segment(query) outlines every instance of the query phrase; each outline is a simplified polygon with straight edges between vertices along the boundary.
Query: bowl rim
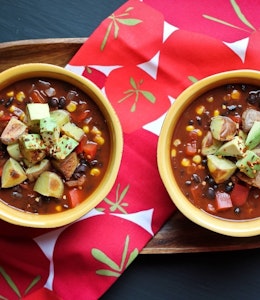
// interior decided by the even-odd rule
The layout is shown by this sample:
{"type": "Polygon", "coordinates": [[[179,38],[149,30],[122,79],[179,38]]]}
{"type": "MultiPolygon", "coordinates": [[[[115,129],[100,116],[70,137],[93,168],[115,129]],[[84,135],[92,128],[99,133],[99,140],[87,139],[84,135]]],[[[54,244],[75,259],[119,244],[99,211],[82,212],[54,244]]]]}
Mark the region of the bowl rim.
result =
{"type": "Polygon", "coordinates": [[[24,212],[11,207],[0,201],[0,219],[16,225],[27,227],[42,228],[54,228],[70,224],[77,221],[95,207],[105,198],[112,188],[114,184],[120,167],[123,150],[123,136],[121,124],[117,115],[114,109],[102,91],[90,80],[67,69],[56,65],[44,63],[28,63],[15,66],[1,72],[0,75],[0,89],[1,89],[21,79],[42,77],[62,80],[76,86],[91,97],[94,102],[98,105],[108,122],[107,123],[110,133],[111,152],[113,155],[110,159],[106,172],[100,184],[103,188],[97,189],[88,197],[88,201],[83,201],[77,206],[66,211],[52,214],[42,215],[24,212]]]}
{"type": "Polygon", "coordinates": [[[222,219],[211,215],[194,206],[183,194],[179,187],[178,187],[171,168],[170,159],[170,150],[171,138],[177,122],[183,111],[187,108],[190,103],[200,95],[211,89],[222,85],[238,83],[252,84],[260,86],[260,72],[256,70],[243,69],[241,70],[234,70],[218,73],[204,78],[196,82],[183,91],[175,100],[168,111],[162,125],[157,146],[157,163],[160,176],[169,195],[173,202],[183,215],[198,225],[217,233],[229,236],[238,237],[246,237],[258,235],[260,234],[260,218],[239,221],[233,220],[222,219]],[[171,188],[175,184],[175,189],[171,188]]]}

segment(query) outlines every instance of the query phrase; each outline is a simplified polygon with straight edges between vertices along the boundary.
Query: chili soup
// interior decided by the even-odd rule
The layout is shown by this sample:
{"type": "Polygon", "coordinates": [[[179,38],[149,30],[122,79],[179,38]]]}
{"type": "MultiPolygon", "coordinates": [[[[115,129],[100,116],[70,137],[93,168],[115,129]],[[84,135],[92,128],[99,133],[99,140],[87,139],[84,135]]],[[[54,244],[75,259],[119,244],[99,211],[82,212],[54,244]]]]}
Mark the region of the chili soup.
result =
{"type": "Polygon", "coordinates": [[[88,95],[70,83],[54,78],[39,77],[20,80],[6,87],[0,91],[0,157],[1,183],[0,200],[13,208],[33,214],[50,214],[66,211],[78,205],[87,198],[99,185],[107,169],[110,154],[111,138],[109,133],[107,121],[98,107],[88,95]]]}
{"type": "Polygon", "coordinates": [[[238,83],[221,85],[198,96],[196,100],[191,103],[179,119],[174,130],[170,147],[171,163],[175,179],[181,190],[193,205],[210,214],[223,219],[236,220],[246,220],[260,217],[260,99],[260,87],[250,84],[238,83]]]}

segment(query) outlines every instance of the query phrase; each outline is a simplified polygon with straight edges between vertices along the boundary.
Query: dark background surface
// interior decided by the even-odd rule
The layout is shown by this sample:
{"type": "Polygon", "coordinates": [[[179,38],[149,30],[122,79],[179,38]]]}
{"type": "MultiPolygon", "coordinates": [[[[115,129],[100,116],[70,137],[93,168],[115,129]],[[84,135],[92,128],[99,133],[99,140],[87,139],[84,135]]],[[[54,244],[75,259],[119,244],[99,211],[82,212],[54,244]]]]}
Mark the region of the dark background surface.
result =
{"type": "MultiPolygon", "coordinates": [[[[102,298],[103,300],[110,299],[116,300],[141,299],[159,300],[170,299],[230,299],[260,299],[260,249],[229,252],[223,252],[180,254],[140,255],[102,298]]],[[[44,0],[0,0],[0,42],[30,39],[55,38],[86,37],[90,35],[103,19],[125,2],[124,0],[44,0]]]]}

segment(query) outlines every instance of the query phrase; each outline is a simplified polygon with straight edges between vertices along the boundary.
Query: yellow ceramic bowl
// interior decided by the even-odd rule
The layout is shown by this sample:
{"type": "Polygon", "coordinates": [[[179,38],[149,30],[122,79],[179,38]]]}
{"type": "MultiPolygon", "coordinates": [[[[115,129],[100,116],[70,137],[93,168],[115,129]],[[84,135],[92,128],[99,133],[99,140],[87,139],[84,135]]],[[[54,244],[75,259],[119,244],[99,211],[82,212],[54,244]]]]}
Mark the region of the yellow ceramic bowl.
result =
{"type": "Polygon", "coordinates": [[[25,64],[14,67],[0,73],[0,90],[17,81],[29,78],[42,77],[57,79],[67,82],[77,87],[91,97],[93,101],[97,104],[107,121],[109,128],[111,139],[111,154],[106,172],[100,184],[92,194],[83,202],[74,208],[56,214],[42,215],[27,213],[17,210],[7,205],[0,201],[0,218],[8,222],[18,225],[30,227],[49,228],[57,227],[65,225],[77,220],[100,203],[109,192],[114,184],[120,166],[123,146],[123,142],[121,126],[118,118],[114,110],[106,98],[96,85],[80,75],[77,75],[63,68],[54,65],[37,63],[25,64]]]}
{"type": "Polygon", "coordinates": [[[219,86],[234,83],[242,83],[260,86],[260,72],[251,70],[239,70],[235,71],[224,72],[210,76],[195,83],[180,94],[169,110],[164,121],[158,141],[157,158],[159,171],[163,182],[172,200],[180,211],[188,218],[195,223],[203,227],[218,233],[230,236],[239,237],[246,237],[258,235],[260,234],[260,218],[251,220],[241,221],[226,220],[218,218],[206,213],[193,205],[184,195],[177,184],[171,167],[170,152],[172,136],[177,123],[186,109],[188,109],[189,104],[199,96],[208,91],[219,86]]]}

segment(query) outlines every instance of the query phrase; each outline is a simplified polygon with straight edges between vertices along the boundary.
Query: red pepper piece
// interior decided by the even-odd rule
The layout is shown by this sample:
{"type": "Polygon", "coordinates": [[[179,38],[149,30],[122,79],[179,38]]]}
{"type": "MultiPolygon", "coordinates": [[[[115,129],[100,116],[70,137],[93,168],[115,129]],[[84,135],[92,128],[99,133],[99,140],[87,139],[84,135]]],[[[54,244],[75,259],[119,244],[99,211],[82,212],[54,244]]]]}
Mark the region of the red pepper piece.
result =
{"type": "Polygon", "coordinates": [[[232,191],[230,195],[231,199],[232,202],[234,206],[242,206],[247,200],[249,193],[250,190],[248,186],[236,183],[234,186],[232,191]]]}
{"type": "Polygon", "coordinates": [[[224,192],[218,192],[220,191],[216,192],[216,207],[217,211],[225,210],[233,207],[233,206],[230,195],[228,193],[224,192]]]}

